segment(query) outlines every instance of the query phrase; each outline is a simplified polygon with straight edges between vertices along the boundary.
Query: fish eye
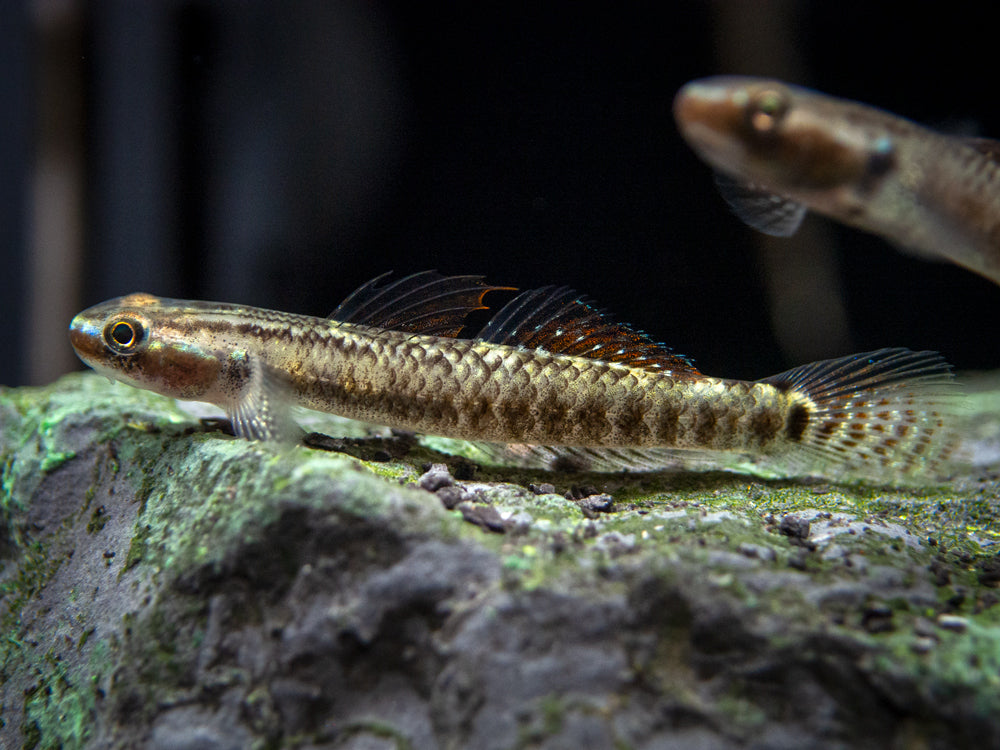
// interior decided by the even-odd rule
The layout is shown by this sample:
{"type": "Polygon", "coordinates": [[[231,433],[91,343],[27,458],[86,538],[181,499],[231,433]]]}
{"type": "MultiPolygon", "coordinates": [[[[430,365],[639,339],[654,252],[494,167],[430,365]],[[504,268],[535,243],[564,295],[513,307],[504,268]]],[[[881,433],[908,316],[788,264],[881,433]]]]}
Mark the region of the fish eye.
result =
{"type": "Polygon", "coordinates": [[[132,353],[144,337],[145,332],[142,324],[137,320],[121,318],[110,321],[106,326],[104,332],[104,338],[107,345],[118,353],[126,354],[132,353]]]}
{"type": "Polygon", "coordinates": [[[748,106],[748,122],[753,131],[760,134],[768,134],[774,132],[789,109],[788,99],[781,91],[774,89],[764,89],[754,94],[748,106]]]}

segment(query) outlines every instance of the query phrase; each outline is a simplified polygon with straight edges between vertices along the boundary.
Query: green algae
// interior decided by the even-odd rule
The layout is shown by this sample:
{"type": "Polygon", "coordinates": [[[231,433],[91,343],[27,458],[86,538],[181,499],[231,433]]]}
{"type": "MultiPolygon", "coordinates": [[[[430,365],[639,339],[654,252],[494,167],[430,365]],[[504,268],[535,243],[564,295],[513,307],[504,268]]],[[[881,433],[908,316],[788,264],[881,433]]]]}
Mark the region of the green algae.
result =
{"type": "Polygon", "coordinates": [[[40,463],[41,472],[48,473],[54,470],[76,456],[76,452],[71,451],[65,452],[47,452],[40,463]]]}
{"type": "Polygon", "coordinates": [[[391,741],[396,750],[411,750],[412,744],[400,731],[388,723],[370,720],[368,721],[354,721],[345,724],[338,733],[338,738],[362,738],[366,735],[380,739],[391,741]]]}
{"type": "Polygon", "coordinates": [[[996,715],[1000,710],[1000,625],[981,621],[997,618],[970,616],[963,632],[941,630],[936,633],[937,644],[926,651],[915,650],[913,634],[907,629],[902,628],[879,639],[883,649],[872,660],[873,667],[878,672],[898,678],[903,674],[918,685],[928,701],[972,700],[975,714],[996,715]]]}
{"type": "MultiPolygon", "coordinates": [[[[244,543],[261,540],[265,529],[278,519],[284,497],[292,486],[297,501],[322,509],[330,486],[335,482],[341,497],[337,512],[366,518],[397,511],[413,522],[426,515],[427,503],[416,493],[410,501],[387,506],[380,493],[381,480],[369,473],[363,463],[340,455],[320,454],[305,448],[283,449],[198,434],[187,441],[167,441],[150,452],[140,447],[118,449],[120,458],[130,464],[141,461],[140,453],[150,465],[136,497],[141,504],[138,524],[127,557],[126,568],[142,562],[159,569],[207,565],[234,539],[244,543]]],[[[436,531],[441,521],[430,521],[436,531]]]]}
{"type": "MultiPolygon", "coordinates": [[[[52,554],[69,528],[59,528],[43,541],[27,540],[17,529],[29,498],[45,476],[87,458],[82,446],[73,444],[68,424],[96,425],[94,444],[107,447],[94,476],[103,472],[121,492],[131,493],[136,515],[126,547],[114,564],[119,585],[217,569],[232,548],[264,543],[289,504],[352,519],[392,518],[412,531],[444,539],[472,541],[500,556],[504,587],[514,591],[589,589],[595,597],[621,594],[623,571],[638,569],[671,587],[700,570],[700,586],[758,621],[774,617],[797,622],[794,631],[776,629],[768,646],[793,649],[810,629],[830,630],[859,643],[872,674],[902,675],[922,686],[928,700],[969,698],[980,712],[996,712],[1000,663],[1000,608],[991,605],[992,583],[981,579],[976,566],[992,558],[1000,532],[996,484],[907,490],[766,480],[729,474],[587,477],[489,469],[465,484],[478,502],[492,504],[514,524],[506,535],[486,534],[412,484],[423,470],[410,459],[377,462],[302,448],[281,449],[192,431],[194,424],[168,400],[130,389],[110,388],[99,377],[73,376],[51,387],[0,393],[22,421],[4,420],[0,483],[5,521],[19,556],[0,586],[4,606],[0,655],[5,680],[18,671],[34,674],[35,687],[24,700],[23,735],[39,747],[80,746],[94,714],[96,685],[106,684],[112,665],[126,653],[140,663],[146,687],[142,699],[155,704],[164,686],[186,683],[208,628],[204,601],[156,602],[144,615],[126,613],[116,636],[81,627],[71,642],[88,658],[76,665],[25,647],[17,611],[52,580],[63,561],[52,554]],[[932,584],[937,603],[918,605],[887,587],[884,601],[891,611],[893,631],[870,635],[853,607],[816,603],[815,592],[871,578],[856,566],[897,568],[900,590],[931,580],[930,566],[944,566],[947,582],[932,584]],[[517,483],[552,481],[562,492],[586,483],[614,497],[613,511],[590,514],[560,493],[536,494],[517,483]],[[845,527],[812,550],[780,531],[779,519],[791,514],[845,527]],[[940,629],[929,652],[914,651],[916,621],[959,612],[969,622],[963,633],[940,629]],[[759,588],[749,574],[789,581],[789,585],[759,588]],[[178,639],[177,622],[188,624],[178,639]]],[[[761,708],[738,689],[719,702],[715,709],[750,731],[761,722],[761,708]]],[[[90,536],[105,533],[110,520],[98,511],[93,487],[80,487],[77,517],[90,536]]],[[[660,655],[644,668],[662,676],[685,658],[668,644],[683,640],[676,623],[664,626],[660,655]]],[[[565,708],[554,698],[546,713],[563,716],[565,708]]],[[[681,680],[673,688],[693,701],[681,680]]],[[[540,737],[556,731],[544,722],[540,737]]]]}
{"type": "Polygon", "coordinates": [[[96,703],[93,685],[78,684],[75,677],[58,660],[49,657],[49,671],[45,683],[41,684],[25,698],[25,721],[37,734],[39,747],[63,748],[67,750],[85,747],[89,739],[96,703]]]}
{"type": "MultiPolygon", "coordinates": [[[[266,529],[278,519],[285,495],[322,509],[330,487],[337,486],[340,515],[367,517],[397,513],[408,522],[448,536],[448,527],[458,527],[422,492],[401,490],[390,503],[383,500],[382,481],[362,461],[303,449],[281,450],[256,445],[248,456],[245,442],[207,435],[181,436],[191,421],[167,400],[134,389],[108,388],[99,378],[73,375],[47,388],[14,390],[14,409],[22,421],[3,420],[2,492],[5,525],[19,551],[13,575],[5,575],[0,585],[4,608],[1,623],[0,657],[5,681],[15,673],[34,676],[23,703],[22,733],[28,745],[40,747],[78,747],[86,743],[94,709],[94,683],[105,680],[108,664],[119,651],[113,642],[159,644],[145,661],[149,686],[178,681],[191,660],[190,651],[176,652],[176,621],[198,621],[198,612],[152,615],[139,621],[125,613],[119,638],[95,637],[94,627],[85,628],[74,641],[78,650],[105,654],[103,670],[64,664],[49,655],[38,656],[17,637],[24,627],[18,614],[29,601],[50,584],[64,560],[51,552],[61,545],[62,529],[28,544],[20,534],[18,517],[44,477],[78,457],[78,450],[66,450],[64,437],[85,412],[99,429],[93,443],[109,446],[111,453],[105,464],[109,476],[118,477],[120,466],[129,466],[121,492],[130,490],[138,507],[136,522],[117,579],[145,569],[144,575],[212,566],[233,543],[265,542],[266,529]]],[[[100,534],[110,521],[100,507],[93,509],[94,487],[79,487],[79,510],[89,509],[82,518],[87,534],[100,534]]],[[[379,475],[396,479],[413,475],[411,467],[375,465],[379,475]]],[[[201,638],[196,628],[186,641],[194,648],[201,638]]],[[[70,514],[63,526],[72,525],[75,514],[70,514]]]]}

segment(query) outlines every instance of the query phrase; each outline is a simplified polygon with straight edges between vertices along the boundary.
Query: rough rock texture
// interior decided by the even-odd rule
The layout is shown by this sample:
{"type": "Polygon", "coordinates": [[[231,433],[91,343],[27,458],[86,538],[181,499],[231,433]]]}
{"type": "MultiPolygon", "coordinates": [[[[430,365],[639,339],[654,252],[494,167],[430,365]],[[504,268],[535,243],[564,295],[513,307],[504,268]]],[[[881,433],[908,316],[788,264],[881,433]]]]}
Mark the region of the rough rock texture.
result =
{"type": "MultiPolygon", "coordinates": [[[[309,445],[286,449],[242,442],[201,425],[172,402],[89,375],[75,375],[44,389],[0,390],[0,746],[204,750],[248,748],[779,748],[1000,746],[1000,632],[997,481],[987,470],[943,487],[916,492],[762,480],[740,475],[580,476],[479,468],[401,437],[309,438],[309,445]]],[[[996,449],[996,418],[972,416],[982,453],[996,449]]],[[[994,392],[983,391],[973,412],[1000,413],[994,392]]]]}

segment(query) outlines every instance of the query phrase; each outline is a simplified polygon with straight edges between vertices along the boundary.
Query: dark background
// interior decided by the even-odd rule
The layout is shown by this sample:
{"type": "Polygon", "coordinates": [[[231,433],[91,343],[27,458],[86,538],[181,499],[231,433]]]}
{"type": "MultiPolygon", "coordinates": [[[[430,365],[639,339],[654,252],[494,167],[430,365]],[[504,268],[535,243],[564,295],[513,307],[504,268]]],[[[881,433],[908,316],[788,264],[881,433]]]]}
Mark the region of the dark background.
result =
{"type": "Polygon", "coordinates": [[[325,2],[133,2],[119,0],[37,12],[44,4],[8,3],[0,33],[0,93],[6,110],[0,125],[0,315],[0,384],[46,382],[77,365],[65,338],[65,325],[81,307],[128,292],[217,299],[325,316],[356,285],[386,270],[486,274],[490,281],[523,287],[568,284],[693,359],[708,374],[753,379],[817,358],[888,346],[939,350],[960,369],[1000,368],[1000,288],[962,269],[905,256],[879,239],[816,219],[798,242],[764,241],[732,217],[716,194],[710,174],[681,140],[670,113],[673,93],[689,79],[719,73],[774,74],[952,131],[1000,136],[1000,104],[995,92],[996,32],[989,4],[885,2],[670,2],[649,5],[559,3],[325,2]]]}

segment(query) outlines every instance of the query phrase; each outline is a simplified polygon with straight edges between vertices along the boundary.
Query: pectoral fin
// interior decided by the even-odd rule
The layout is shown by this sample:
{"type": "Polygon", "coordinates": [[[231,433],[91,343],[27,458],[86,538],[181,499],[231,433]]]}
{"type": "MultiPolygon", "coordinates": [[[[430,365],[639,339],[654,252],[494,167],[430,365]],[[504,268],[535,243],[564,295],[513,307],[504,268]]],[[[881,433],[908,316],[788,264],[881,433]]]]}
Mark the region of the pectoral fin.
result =
{"type": "Polygon", "coordinates": [[[288,442],[296,440],[301,432],[290,416],[292,402],[287,383],[280,373],[256,358],[250,358],[244,352],[233,356],[234,367],[243,369],[245,376],[244,384],[226,410],[236,435],[245,439],[288,442]]]}
{"type": "Polygon", "coordinates": [[[806,206],[785,197],[771,193],[752,184],[738,181],[716,172],[715,181],[721,195],[735,215],[752,228],[769,235],[783,237],[791,236],[797,231],[807,212],[806,206]]]}

